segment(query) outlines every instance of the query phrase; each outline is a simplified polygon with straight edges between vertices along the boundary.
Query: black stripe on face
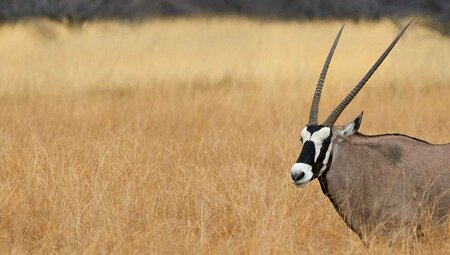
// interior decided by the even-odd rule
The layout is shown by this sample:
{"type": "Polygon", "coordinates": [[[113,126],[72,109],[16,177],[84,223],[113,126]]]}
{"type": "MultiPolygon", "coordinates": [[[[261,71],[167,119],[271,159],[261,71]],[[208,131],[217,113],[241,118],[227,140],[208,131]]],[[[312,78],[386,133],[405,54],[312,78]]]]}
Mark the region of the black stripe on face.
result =
{"type": "MultiPolygon", "coordinates": [[[[331,142],[331,138],[332,136],[331,134],[324,142],[323,140],[322,146],[320,150],[320,152],[316,162],[316,167],[312,168],[314,169],[313,173],[315,174],[313,175],[319,174],[320,170],[323,166],[323,162],[325,158],[327,152],[331,142]]],[[[330,161],[330,157],[328,160],[328,164],[330,161]]],[[[331,155],[330,156],[331,158],[331,155]]]]}
{"type": "Polygon", "coordinates": [[[313,142],[311,141],[307,141],[305,142],[304,142],[302,150],[296,163],[304,163],[309,165],[314,166],[315,150],[315,146],[313,142]]]}
{"type": "Polygon", "coordinates": [[[307,126],[307,130],[311,135],[315,132],[323,128],[325,126],[321,125],[309,125],[307,126]]]}

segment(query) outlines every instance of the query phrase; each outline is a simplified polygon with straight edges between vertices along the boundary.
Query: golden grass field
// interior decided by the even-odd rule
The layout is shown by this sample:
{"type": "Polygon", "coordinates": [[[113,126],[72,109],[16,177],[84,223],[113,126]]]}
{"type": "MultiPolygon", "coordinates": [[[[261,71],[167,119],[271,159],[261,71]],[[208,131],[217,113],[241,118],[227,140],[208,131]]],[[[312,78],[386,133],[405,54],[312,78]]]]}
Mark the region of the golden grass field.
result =
{"type": "MultiPolygon", "coordinates": [[[[128,23],[113,21],[93,22],[75,26],[40,20],[1,25],[0,33],[0,253],[79,254],[444,254],[450,251],[449,233],[425,236],[423,243],[411,238],[393,246],[384,241],[374,242],[367,247],[345,225],[321,191],[317,181],[300,190],[290,183],[290,169],[300,150],[299,133],[307,121],[312,94],[324,60],[342,21],[314,22],[266,22],[229,17],[162,20],[128,23]]],[[[378,71],[338,121],[341,125],[365,111],[361,132],[371,134],[400,132],[436,143],[450,142],[450,40],[416,22],[407,32],[378,71]]],[[[319,120],[323,119],[360,79],[398,32],[398,27],[388,20],[377,22],[346,22],[346,27],[332,62],[322,98],[319,120]]]]}

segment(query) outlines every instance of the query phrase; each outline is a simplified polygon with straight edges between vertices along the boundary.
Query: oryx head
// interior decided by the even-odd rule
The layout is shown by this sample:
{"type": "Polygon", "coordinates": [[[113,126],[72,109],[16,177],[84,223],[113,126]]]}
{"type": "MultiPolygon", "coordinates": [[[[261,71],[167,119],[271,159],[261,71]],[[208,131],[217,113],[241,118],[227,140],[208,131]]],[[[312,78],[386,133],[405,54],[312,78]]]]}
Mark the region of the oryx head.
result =
{"type": "Polygon", "coordinates": [[[302,149],[298,158],[291,169],[291,180],[296,186],[300,187],[323,174],[331,165],[334,143],[346,137],[354,134],[358,129],[362,120],[362,113],[353,121],[343,126],[334,126],[334,124],[342,112],[358,93],[387,56],[408,27],[412,21],[410,21],[401,31],[372,67],[363,78],[345,98],[334,110],[323,123],[319,125],[317,120],[318,116],[318,111],[321,94],[327,71],[332,57],[344,27],[342,26],[337,35],[325,62],[318,82],[315,91],[310,112],[309,123],[301,130],[300,139],[302,143],[302,149]]]}

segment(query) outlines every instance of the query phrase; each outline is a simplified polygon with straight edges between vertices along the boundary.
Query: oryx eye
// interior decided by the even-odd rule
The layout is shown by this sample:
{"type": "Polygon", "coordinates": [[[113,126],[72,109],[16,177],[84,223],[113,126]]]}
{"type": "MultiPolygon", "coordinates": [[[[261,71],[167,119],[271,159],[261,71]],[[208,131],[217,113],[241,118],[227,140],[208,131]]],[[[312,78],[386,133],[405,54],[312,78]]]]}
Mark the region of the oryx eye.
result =
{"type": "Polygon", "coordinates": [[[300,139],[301,143],[303,143],[303,138],[301,136],[300,139]]]}

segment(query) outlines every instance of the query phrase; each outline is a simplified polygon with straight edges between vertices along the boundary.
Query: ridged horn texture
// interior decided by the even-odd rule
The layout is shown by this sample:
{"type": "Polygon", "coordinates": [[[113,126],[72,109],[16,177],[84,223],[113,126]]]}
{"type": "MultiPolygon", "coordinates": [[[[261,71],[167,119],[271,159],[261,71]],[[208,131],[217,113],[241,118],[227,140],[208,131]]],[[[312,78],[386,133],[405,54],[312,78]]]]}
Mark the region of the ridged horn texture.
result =
{"type": "Polygon", "coordinates": [[[328,69],[333,55],[339,40],[342,32],[345,25],[342,25],[336,37],[328,55],[325,62],[317,84],[313,98],[311,107],[309,120],[309,124],[317,124],[319,104],[322,90],[328,69]]]}
{"type": "Polygon", "coordinates": [[[333,111],[322,125],[330,127],[333,126],[336,121],[340,115],[347,106],[354,98],[363,87],[377,69],[388,55],[398,41],[406,30],[409,27],[413,20],[411,20],[400,32],[397,36],[389,46],[375,63],[362,79],[344,99],[333,111]]]}

